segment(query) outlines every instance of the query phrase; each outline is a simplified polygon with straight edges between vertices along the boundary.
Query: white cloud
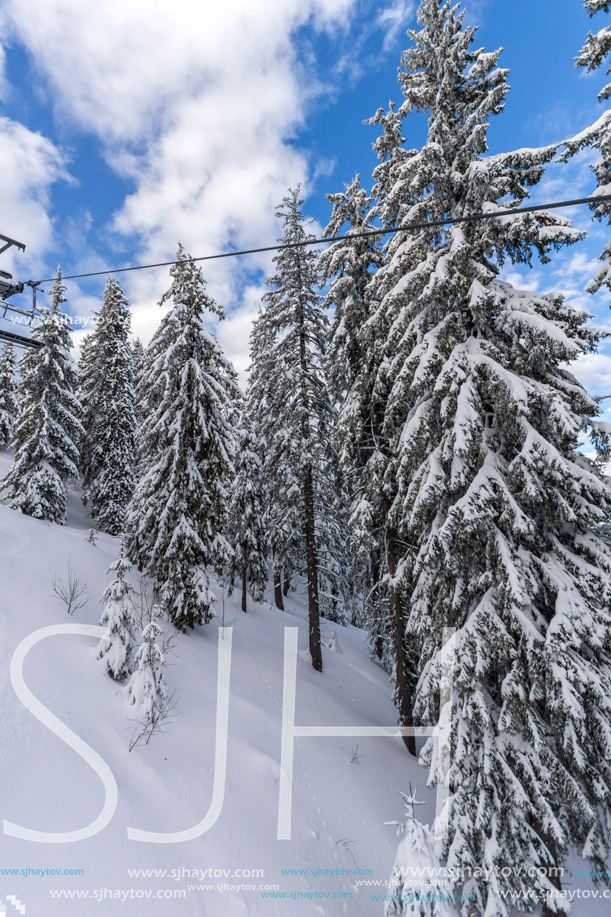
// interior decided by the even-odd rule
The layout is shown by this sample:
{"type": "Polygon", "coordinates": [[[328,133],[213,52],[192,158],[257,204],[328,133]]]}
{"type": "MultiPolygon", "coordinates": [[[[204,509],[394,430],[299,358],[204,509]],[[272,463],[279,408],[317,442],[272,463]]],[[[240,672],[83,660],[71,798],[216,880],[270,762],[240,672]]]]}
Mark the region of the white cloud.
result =
{"type": "Polygon", "coordinates": [[[568,277],[581,279],[584,285],[594,276],[599,266],[598,260],[589,256],[587,252],[581,251],[577,251],[565,259],[564,263],[555,270],[554,274],[561,277],[568,277]]]}
{"type": "Polygon", "coordinates": [[[2,255],[2,270],[19,271],[19,278],[23,279],[22,271],[35,269],[41,262],[41,257],[52,243],[53,225],[49,212],[49,193],[52,183],[61,180],[70,180],[63,155],[50,140],[5,117],[0,117],[0,174],[2,178],[2,222],[0,232],[26,244],[26,252],[22,254],[11,248],[2,255]]]}
{"type": "MultiPolygon", "coordinates": [[[[3,48],[0,44],[0,101],[7,99],[9,89],[5,73],[5,53],[3,48]]],[[[0,20],[0,27],[1,25],[1,18],[0,20]]]]}
{"type": "Polygon", "coordinates": [[[217,328],[218,339],[225,352],[231,352],[235,367],[239,374],[241,383],[245,385],[247,377],[247,370],[250,364],[249,345],[249,335],[252,322],[257,314],[261,299],[265,292],[265,287],[247,287],[245,292],[243,308],[229,315],[217,328]]]}
{"type": "Polygon", "coordinates": [[[534,269],[523,266],[505,265],[500,272],[500,279],[518,289],[527,289],[533,292],[538,292],[540,287],[541,277],[540,272],[534,269]]]}
{"type": "Polygon", "coordinates": [[[415,4],[412,0],[394,0],[394,2],[380,13],[378,17],[378,22],[381,28],[385,30],[385,35],[383,43],[383,50],[386,52],[392,48],[399,34],[404,34],[413,16],[415,4]]]}
{"type": "Polygon", "coordinates": [[[570,365],[570,370],[588,390],[597,394],[604,394],[611,393],[611,356],[601,352],[589,354],[584,354],[570,365]]]}
{"type": "MultiPolygon", "coordinates": [[[[56,118],[96,136],[108,165],[135,186],[115,215],[111,228],[116,237],[128,238],[140,261],[170,260],[179,239],[193,256],[235,248],[258,247],[279,235],[273,209],[288,188],[300,181],[307,187],[308,175],[318,168],[289,143],[309,113],[313,95],[321,91],[310,65],[298,59],[294,32],[307,22],[332,33],[346,22],[356,0],[228,0],[222,3],[200,0],[107,0],[103,3],[84,3],[80,0],[5,0],[4,12],[13,39],[25,45],[48,86],[56,118]]],[[[155,304],[168,283],[167,272],[153,271],[146,275],[124,275],[134,310],[133,329],[146,340],[161,317],[155,304]]],[[[248,316],[249,310],[242,297],[247,268],[268,266],[268,256],[244,263],[212,262],[204,267],[212,295],[224,303],[230,317],[236,309],[248,316]]],[[[236,333],[230,339],[222,332],[230,355],[243,362],[248,328],[238,315],[225,325],[236,333]]]]}

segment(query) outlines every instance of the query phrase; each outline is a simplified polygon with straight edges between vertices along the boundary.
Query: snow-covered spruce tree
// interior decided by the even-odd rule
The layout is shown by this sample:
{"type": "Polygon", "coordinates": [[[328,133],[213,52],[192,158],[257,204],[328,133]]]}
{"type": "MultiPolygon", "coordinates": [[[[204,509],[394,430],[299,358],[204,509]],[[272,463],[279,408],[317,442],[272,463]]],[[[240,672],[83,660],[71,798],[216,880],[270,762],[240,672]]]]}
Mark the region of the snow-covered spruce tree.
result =
{"type": "Polygon", "coordinates": [[[140,378],[141,370],[143,365],[144,349],[142,342],[139,338],[134,338],[131,345],[132,357],[136,387],[140,378]]]}
{"type": "MultiPolygon", "coordinates": [[[[596,403],[564,366],[595,346],[599,333],[586,325],[586,315],[564,304],[561,296],[516,290],[498,277],[505,258],[521,264],[577,237],[567,220],[547,212],[396,235],[389,246],[387,263],[381,270],[379,315],[392,321],[389,337],[391,360],[383,370],[385,384],[391,384],[383,423],[390,438],[407,405],[410,413],[401,427],[396,458],[397,492],[389,514],[404,547],[395,573],[410,597],[409,633],[419,640],[420,668],[415,713],[429,724],[438,719],[441,644],[444,627],[457,628],[452,694],[455,716],[449,774],[448,833],[442,856],[455,869],[485,867],[492,879],[456,880],[455,891],[477,895],[462,905],[462,915],[507,915],[506,892],[546,895],[559,880],[543,875],[526,880],[515,874],[515,866],[558,867],[572,845],[599,866],[608,854],[604,827],[611,822],[611,704],[610,657],[611,553],[593,529],[611,508],[610,489],[578,447],[580,434],[598,412],[596,403]],[[495,869],[512,865],[510,876],[495,869]]],[[[489,119],[502,110],[508,89],[505,70],[497,68],[499,53],[472,49],[474,29],[463,27],[463,13],[439,0],[421,0],[418,31],[408,33],[414,45],[404,54],[399,76],[405,98],[401,112],[425,112],[428,117],[428,135],[422,150],[402,164],[395,207],[400,223],[493,211],[521,203],[555,152],[551,149],[485,156],[489,119]]],[[[439,763],[428,745],[432,782],[439,778],[439,763]]]]}
{"type": "MultiPolygon", "coordinates": [[[[588,71],[596,70],[602,66],[611,50],[611,25],[607,24],[595,33],[590,32],[583,47],[576,59],[577,66],[585,67],[588,71]]],[[[591,18],[598,12],[609,13],[611,8],[611,0],[583,0],[583,6],[591,18]]],[[[598,94],[599,101],[607,100],[611,95],[611,83],[607,83],[598,94]]],[[[611,66],[606,71],[606,75],[611,74],[611,66]]]]}
{"type": "Polygon", "coordinates": [[[125,558],[122,544],[120,557],[111,564],[108,573],[114,575],[114,579],[106,589],[102,597],[104,608],[99,624],[108,628],[108,638],[101,641],[97,658],[105,661],[107,674],[117,682],[124,682],[129,677],[131,656],[135,641],[134,634],[133,605],[131,596],[135,591],[127,581],[126,577],[132,566],[125,558]]]}
{"type": "Polygon", "coordinates": [[[15,375],[16,359],[13,345],[5,342],[0,358],[0,447],[8,445],[11,439],[13,429],[17,416],[16,383],[15,375]]]}
{"type": "Polygon", "coordinates": [[[135,374],[135,400],[134,409],[137,422],[136,433],[136,456],[135,473],[137,482],[143,478],[151,464],[152,456],[148,454],[142,439],[144,432],[144,426],[143,422],[147,416],[152,415],[158,407],[163,394],[163,389],[148,384],[152,378],[152,368],[163,354],[172,332],[165,326],[174,319],[171,312],[165,315],[162,319],[156,333],[142,353],[137,355],[137,368],[134,364],[135,374]]]}
{"type": "Polygon", "coordinates": [[[269,289],[253,329],[252,368],[249,397],[255,429],[259,436],[267,467],[276,468],[272,487],[268,489],[268,519],[271,523],[270,540],[273,552],[277,550],[278,530],[284,538],[286,522],[285,505],[299,517],[290,520],[292,545],[298,532],[302,549],[300,571],[304,570],[307,577],[309,620],[309,646],[314,669],[323,670],[320,640],[320,615],[327,608],[331,614],[338,614],[337,599],[326,587],[321,591],[321,561],[323,553],[338,556],[344,545],[323,522],[323,517],[332,518],[336,497],[336,457],[333,445],[335,416],[322,366],[328,325],[317,294],[318,274],[315,253],[303,245],[310,238],[303,228],[304,218],[298,189],[290,191],[276,211],[285,228],[281,243],[293,246],[280,251],[273,259],[277,269],[268,281],[269,289]]]}
{"type": "MultiPolygon", "coordinates": [[[[565,143],[565,152],[561,158],[566,161],[581,149],[588,147],[595,149],[600,155],[592,166],[598,189],[593,194],[609,194],[611,186],[611,111],[607,108],[596,122],[565,143]]],[[[592,72],[601,67],[607,59],[611,48],[611,25],[605,25],[595,33],[589,33],[585,43],[576,59],[576,65],[592,72]]],[[[601,265],[587,288],[588,292],[594,293],[604,286],[611,289],[611,239],[604,247],[600,257],[601,265]]],[[[583,5],[591,18],[598,12],[610,13],[611,0],[583,0],[583,5]]],[[[599,204],[592,204],[591,208],[596,219],[611,222],[611,201],[604,201],[599,204]]],[[[599,102],[606,102],[611,96],[611,81],[599,91],[598,98],[599,102]]],[[[606,71],[606,77],[611,73],[611,66],[606,71]]]]}
{"type": "Polygon", "coordinates": [[[126,298],[117,280],[111,276],[107,281],[102,307],[96,318],[96,329],[84,342],[81,364],[80,395],[83,411],[83,424],[85,431],[81,447],[84,494],[84,501],[90,501],[92,517],[97,518],[100,530],[116,535],[123,531],[126,511],[134,490],[135,443],[134,374],[131,348],[128,339],[130,319],[126,298]]]}
{"type": "MultiPolygon", "coordinates": [[[[412,702],[414,659],[414,648],[407,641],[407,600],[395,575],[400,551],[399,538],[389,513],[396,490],[392,459],[400,426],[398,417],[395,428],[385,428],[384,419],[388,395],[389,338],[392,320],[378,305],[385,292],[383,271],[371,272],[380,262],[380,255],[371,238],[336,244],[337,255],[333,256],[338,286],[332,283],[330,295],[341,301],[344,289],[350,291],[341,308],[355,313],[346,324],[357,337],[356,341],[344,333],[341,323],[336,323],[330,347],[341,364],[349,360],[350,369],[346,371],[350,386],[333,392],[340,402],[339,431],[342,463],[352,496],[350,527],[353,552],[360,559],[366,599],[365,609],[372,653],[393,676],[395,685],[394,697],[401,726],[413,726],[412,702]]],[[[376,218],[384,227],[396,227],[399,217],[395,186],[401,187],[401,167],[414,152],[403,148],[402,118],[391,101],[388,112],[380,108],[368,123],[381,125],[383,132],[374,145],[379,161],[374,173],[373,201],[354,188],[352,192],[355,201],[344,212],[352,225],[369,229],[376,218]],[[363,209],[373,203],[367,214],[363,209]]],[[[415,754],[415,739],[407,736],[404,740],[410,753],[415,754]]],[[[340,219],[344,209],[340,200],[337,206],[340,219]]]]}
{"type": "MultiPolygon", "coordinates": [[[[415,683],[416,649],[406,638],[408,600],[395,575],[400,548],[397,532],[388,515],[396,490],[393,460],[400,420],[397,416],[394,429],[383,425],[389,390],[387,375],[391,318],[377,307],[385,293],[385,271],[376,271],[366,291],[369,301],[369,316],[361,330],[363,365],[358,381],[358,400],[361,405],[362,427],[360,434],[364,444],[363,456],[366,460],[360,480],[361,497],[352,511],[351,528],[362,555],[368,551],[371,559],[372,586],[367,594],[366,612],[371,652],[392,675],[394,682],[394,699],[402,726],[413,725],[412,694],[415,683]]],[[[382,133],[373,145],[379,161],[373,173],[375,183],[372,192],[373,204],[367,219],[379,221],[384,228],[396,227],[399,221],[399,198],[396,192],[396,183],[401,181],[401,165],[417,151],[404,148],[403,115],[390,100],[387,112],[381,107],[366,123],[381,126],[382,133]]],[[[404,741],[410,753],[415,754],[415,738],[406,736],[404,741]]],[[[382,248],[387,259],[392,236],[386,236],[382,248]]]]}
{"type": "Polygon", "coordinates": [[[66,300],[59,267],[51,291],[52,307],[41,311],[40,321],[31,335],[41,346],[27,351],[20,361],[20,378],[18,389],[20,412],[14,435],[15,461],[3,483],[11,500],[11,506],[28,515],[61,524],[65,524],[65,484],[78,477],[78,442],[84,432],[79,420],[80,405],[74,393],[77,373],[69,351],[72,347],[70,320],[59,308],[66,300]]]}
{"type": "Polygon", "coordinates": [[[250,363],[247,396],[248,413],[252,423],[262,463],[261,478],[263,488],[264,524],[267,539],[272,555],[272,573],[274,588],[274,600],[277,608],[284,610],[283,596],[289,589],[283,589],[283,579],[287,586],[294,573],[301,568],[301,495],[299,483],[295,475],[296,459],[293,440],[287,437],[285,447],[275,448],[277,441],[277,427],[270,413],[278,391],[286,384],[283,366],[276,360],[274,350],[275,331],[268,322],[266,312],[262,307],[252,326],[250,338],[250,363]]]}
{"type": "Polygon", "coordinates": [[[321,614],[325,619],[345,626],[350,623],[361,626],[362,622],[362,597],[351,575],[351,559],[348,529],[348,498],[345,492],[341,475],[334,464],[329,470],[328,486],[323,493],[318,494],[315,504],[316,514],[316,531],[318,547],[319,596],[321,614]]]}
{"type": "MultiPolygon", "coordinates": [[[[342,234],[348,237],[332,243],[319,255],[320,285],[330,284],[324,302],[325,308],[334,310],[326,357],[327,375],[334,400],[343,406],[361,372],[364,360],[360,331],[370,312],[370,283],[373,273],[381,264],[381,254],[375,236],[350,238],[351,233],[361,234],[376,229],[369,218],[373,199],[360,184],[358,173],[350,184],[346,184],[343,192],[326,195],[332,206],[332,213],[323,236],[332,237],[342,234]]],[[[355,448],[350,444],[351,437],[344,435],[343,449],[355,448]]],[[[343,463],[350,472],[355,462],[344,458],[343,463]]]]}
{"type": "Polygon", "coordinates": [[[440,845],[433,832],[429,827],[415,819],[414,808],[417,804],[413,797],[404,796],[407,811],[404,824],[399,829],[401,839],[399,843],[388,892],[388,899],[385,906],[384,917],[405,917],[405,915],[417,915],[417,917],[455,917],[456,911],[449,897],[447,885],[439,877],[443,874],[440,862],[440,845]],[[415,886],[413,879],[406,881],[409,876],[420,876],[420,882],[415,886]]]}
{"type": "Polygon", "coordinates": [[[223,318],[223,310],[208,296],[201,271],[180,245],[176,264],[171,268],[172,284],[159,303],[171,302],[171,311],[164,317],[145,354],[146,373],[142,380],[144,415],[139,431],[140,464],[145,471],[136,488],[126,521],[127,553],[153,581],[171,621],[181,630],[207,622],[212,617],[214,596],[209,585],[209,568],[223,569],[230,549],[223,535],[234,444],[228,416],[238,388],[234,369],[222,354],[216,339],[203,325],[209,312],[223,318]]]}
{"type": "MultiPolygon", "coordinates": [[[[338,409],[337,433],[338,449],[343,485],[349,504],[355,511],[364,497],[363,472],[372,451],[371,431],[368,424],[370,405],[365,378],[367,374],[367,359],[361,335],[363,326],[370,313],[372,272],[381,265],[381,254],[375,237],[344,239],[331,244],[319,257],[320,285],[330,284],[324,302],[325,307],[334,310],[325,360],[326,372],[333,400],[338,409]]],[[[323,235],[330,236],[371,231],[375,228],[369,218],[372,200],[360,183],[358,174],[343,192],[326,195],[334,208],[323,235]]],[[[376,581],[379,564],[379,552],[372,542],[371,519],[366,537],[356,525],[350,527],[351,551],[351,575],[355,593],[363,597],[371,594],[376,581]]]]}
{"type": "Polygon", "coordinates": [[[165,705],[167,701],[167,688],[164,676],[163,669],[165,662],[162,651],[157,641],[161,633],[161,629],[155,621],[151,621],[144,629],[142,633],[141,642],[135,657],[133,670],[127,687],[129,702],[135,709],[144,727],[153,726],[163,716],[165,705]]]}
{"type": "Polygon", "coordinates": [[[82,339],[78,367],[78,381],[77,394],[81,408],[80,418],[84,432],[79,443],[80,461],[79,465],[82,475],[83,491],[83,502],[87,502],[86,492],[90,476],[90,470],[92,462],[90,428],[95,412],[99,392],[96,387],[97,382],[95,370],[97,342],[93,334],[89,333],[82,339]]]}
{"type": "Polygon", "coordinates": [[[135,412],[137,423],[141,422],[142,418],[139,405],[138,394],[140,387],[140,381],[143,375],[144,369],[144,346],[139,338],[134,338],[132,342],[131,348],[134,378],[135,402],[135,412]]]}
{"type": "Polygon", "coordinates": [[[247,595],[249,591],[254,601],[261,602],[268,579],[266,545],[263,517],[263,498],[261,476],[261,462],[258,454],[256,438],[246,412],[239,413],[238,427],[235,431],[236,444],[235,475],[231,487],[231,494],[228,511],[227,536],[232,552],[228,567],[230,591],[234,588],[235,579],[239,577],[242,584],[241,603],[242,611],[247,612],[247,595]]]}

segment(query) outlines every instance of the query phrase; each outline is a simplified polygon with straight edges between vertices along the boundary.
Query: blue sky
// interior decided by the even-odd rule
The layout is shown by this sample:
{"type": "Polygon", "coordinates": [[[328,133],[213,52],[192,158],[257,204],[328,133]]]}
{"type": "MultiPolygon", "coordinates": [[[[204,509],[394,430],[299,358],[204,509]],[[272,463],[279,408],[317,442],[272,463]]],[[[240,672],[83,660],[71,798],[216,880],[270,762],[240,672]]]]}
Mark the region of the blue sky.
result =
{"type": "MultiPolygon", "coordinates": [[[[288,187],[301,181],[315,229],[325,225],[330,211],[324,194],[338,190],[358,171],[367,185],[376,160],[370,147],[378,131],[361,123],[391,98],[401,101],[395,75],[408,28],[414,25],[416,4],[408,0],[226,0],[221,4],[207,0],[0,0],[0,232],[27,243],[26,254],[0,256],[0,267],[22,280],[51,276],[59,261],[67,274],[172,258],[180,239],[193,256],[269,244],[277,235],[273,209],[288,187]]],[[[477,0],[466,4],[468,20],[479,25],[478,43],[490,50],[503,45],[502,65],[510,68],[511,91],[505,112],[490,127],[491,152],[549,143],[577,132],[600,116],[596,97],[603,75],[578,72],[572,64],[589,28],[606,25],[604,14],[591,23],[578,0],[477,0]]],[[[218,328],[220,342],[242,372],[247,364],[249,326],[263,291],[268,255],[208,264],[205,268],[211,293],[226,307],[227,319],[218,328]]],[[[541,290],[560,289],[611,329],[608,295],[586,296],[583,291],[610,229],[591,223],[586,207],[571,214],[578,226],[589,229],[589,238],[558,257],[545,269],[507,273],[513,282],[541,290]]],[[[161,316],[156,304],[169,281],[166,269],[121,276],[133,309],[133,330],[147,341],[161,316]]],[[[567,166],[553,167],[533,196],[540,200],[582,196],[594,190],[586,153],[567,166]]],[[[70,282],[69,298],[78,338],[100,300],[104,280],[70,282]]],[[[611,347],[581,360],[576,371],[592,391],[611,393],[611,347]]],[[[424,137],[424,120],[414,115],[404,124],[410,147],[424,137]]]]}

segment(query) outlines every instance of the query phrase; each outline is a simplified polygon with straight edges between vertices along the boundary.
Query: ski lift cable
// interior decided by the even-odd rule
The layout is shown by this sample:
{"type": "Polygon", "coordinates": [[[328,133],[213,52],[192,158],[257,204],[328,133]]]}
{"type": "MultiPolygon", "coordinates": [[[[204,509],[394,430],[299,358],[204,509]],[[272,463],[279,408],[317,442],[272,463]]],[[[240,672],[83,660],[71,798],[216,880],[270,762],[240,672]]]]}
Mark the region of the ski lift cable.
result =
{"type": "MultiPolygon", "coordinates": [[[[473,222],[586,204],[595,205],[611,201],[611,194],[567,200],[490,212],[485,212],[459,217],[417,222],[389,228],[355,232],[323,238],[307,239],[301,242],[285,243],[244,250],[220,253],[185,259],[192,262],[200,262],[289,249],[385,235],[428,229],[439,228],[450,225],[473,222]]],[[[63,276],[62,280],[70,280],[165,267],[177,264],[177,260],[169,261],[63,276]]],[[[52,283],[55,278],[47,278],[39,281],[27,281],[28,285],[36,286],[43,283],[52,283]]]]}

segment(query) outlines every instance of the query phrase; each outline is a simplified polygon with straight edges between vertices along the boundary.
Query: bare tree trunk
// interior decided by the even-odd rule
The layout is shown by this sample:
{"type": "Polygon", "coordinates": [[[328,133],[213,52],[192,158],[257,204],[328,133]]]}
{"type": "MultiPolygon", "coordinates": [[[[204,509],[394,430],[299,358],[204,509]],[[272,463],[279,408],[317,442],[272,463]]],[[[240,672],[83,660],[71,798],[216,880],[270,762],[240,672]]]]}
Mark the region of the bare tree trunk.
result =
{"type": "Polygon", "coordinates": [[[308,594],[309,620],[309,648],[314,670],[321,671],[323,667],[320,630],[320,619],[318,589],[318,570],[315,537],[315,524],[313,482],[312,468],[308,466],[304,478],[306,559],[308,594]]]}
{"type": "Polygon", "coordinates": [[[280,572],[274,566],[273,570],[274,586],[274,595],[275,603],[276,607],[280,610],[284,610],[284,606],[283,599],[280,572]]]}
{"type": "Polygon", "coordinates": [[[286,575],[286,570],[284,574],[283,589],[283,595],[286,597],[288,594],[290,586],[290,581],[291,577],[286,575]]]}
{"type": "Polygon", "coordinates": [[[243,612],[247,612],[247,568],[245,563],[242,569],[242,598],[241,607],[243,612]]]}
{"type": "MultiPolygon", "coordinates": [[[[313,467],[311,461],[305,466],[303,481],[305,543],[308,596],[309,622],[309,648],[313,666],[316,671],[322,672],[323,666],[320,630],[320,615],[318,589],[318,566],[316,546],[315,523],[313,467]]],[[[299,327],[299,339],[301,378],[300,384],[301,394],[301,433],[303,450],[307,454],[311,436],[309,419],[312,409],[307,388],[308,363],[307,358],[305,321],[303,306],[300,298],[297,319],[299,327]]]]}
{"type": "MultiPolygon", "coordinates": [[[[395,662],[397,702],[400,726],[413,727],[413,715],[407,650],[406,645],[406,620],[399,593],[392,585],[389,590],[389,604],[392,622],[395,662]]],[[[386,523],[385,530],[386,552],[388,572],[392,579],[395,575],[397,564],[396,533],[386,523]]],[[[410,754],[416,756],[416,744],[414,736],[404,736],[403,740],[410,754]]],[[[384,498],[384,514],[386,518],[390,507],[387,499],[384,498]]]]}

